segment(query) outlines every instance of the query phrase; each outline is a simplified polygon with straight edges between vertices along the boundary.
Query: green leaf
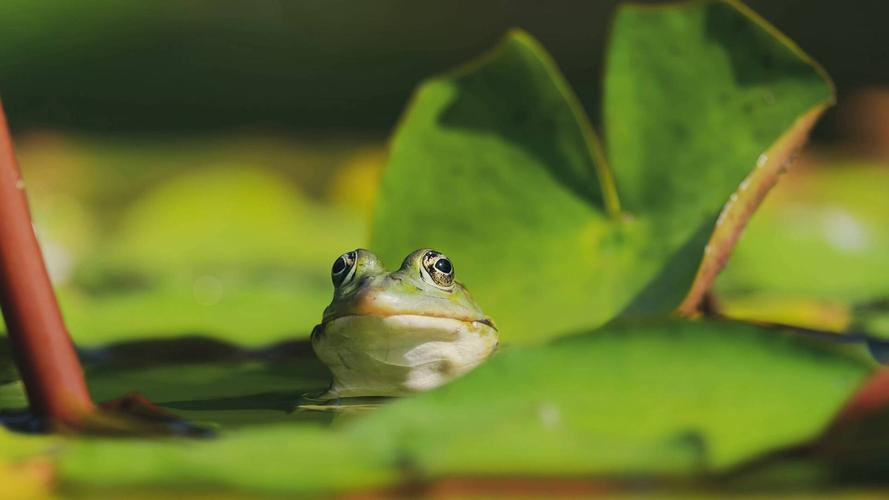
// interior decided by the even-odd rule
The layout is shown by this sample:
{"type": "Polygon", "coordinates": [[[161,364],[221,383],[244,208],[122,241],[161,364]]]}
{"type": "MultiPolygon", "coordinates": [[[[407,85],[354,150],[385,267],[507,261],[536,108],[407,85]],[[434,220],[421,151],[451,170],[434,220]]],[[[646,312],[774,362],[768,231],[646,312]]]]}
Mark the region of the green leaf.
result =
{"type": "Polygon", "coordinates": [[[566,82],[543,49],[526,34],[512,31],[495,51],[448,75],[428,81],[418,90],[394,137],[375,214],[371,248],[392,266],[411,250],[430,245],[451,256],[458,274],[501,328],[505,340],[523,344],[599,325],[621,314],[666,314],[682,304],[686,313],[693,310],[727,256],[741,228],[818,115],[832,99],[832,89],[822,72],[773,29],[733,3],[704,2],[652,9],[637,7],[621,8],[614,25],[606,81],[605,109],[609,151],[618,183],[616,188],[600,147],[566,82]],[[720,228],[714,233],[720,213],[731,198],[720,228]],[[615,193],[626,198],[622,213],[615,193]],[[766,158],[748,179],[762,154],[766,158]]]}
{"type": "Polygon", "coordinates": [[[872,369],[872,363],[844,345],[827,338],[813,338],[741,324],[677,321],[617,326],[564,339],[548,345],[507,350],[467,376],[436,391],[392,402],[370,416],[321,429],[313,425],[277,425],[236,429],[211,442],[82,440],[66,443],[59,457],[61,482],[78,487],[172,487],[185,489],[235,487],[251,491],[290,493],[328,492],[370,488],[455,475],[478,477],[521,475],[620,477],[663,476],[695,477],[719,472],[777,450],[815,439],[872,369]]]}
{"type": "Polygon", "coordinates": [[[399,471],[374,449],[349,436],[319,429],[282,424],[231,433],[220,439],[206,442],[85,440],[69,443],[59,463],[59,475],[67,486],[99,488],[134,488],[168,494],[172,491],[207,491],[211,492],[236,491],[288,494],[300,494],[343,491],[355,488],[370,488],[395,482],[399,471]]]}
{"type": "MultiPolygon", "coordinates": [[[[441,249],[454,260],[458,275],[480,299],[484,307],[514,339],[529,339],[534,331],[540,339],[554,329],[565,330],[583,323],[575,312],[589,299],[589,287],[600,287],[604,298],[613,281],[591,279],[585,268],[609,274],[607,259],[580,260],[586,254],[620,252],[620,241],[633,235],[606,215],[599,179],[611,179],[604,165],[595,161],[595,144],[579,123],[583,116],[551,61],[528,35],[515,32],[494,53],[448,77],[429,82],[419,91],[394,139],[377,207],[371,247],[392,266],[413,249],[428,245],[441,249]]],[[[596,308],[618,308],[614,300],[596,308]]]]}
{"type": "Polygon", "coordinates": [[[889,339],[889,324],[886,305],[889,301],[889,261],[885,256],[889,241],[889,200],[886,196],[889,173],[883,164],[844,158],[823,158],[814,155],[804,159],[800,169],[794,169],[763,205],[751,222],[730,263],[715,284],[720,312],[734,318],[797,325],[838,332],[864,332],[889,339]]]}
{"type": "Polygon", "coordinates": [[[773,297],[803,297],[838,301],[849,304],[889,298],[889,261],[886,257],[886,250],[889,246],[889,199],[886,195],[889,184],[889,170],[882,164],[841,160],[820,166],[816,164],[791,172],[786,180],[764,204],[762,209],[753,219],[724,275],[717,281],[717,292],[731,298],[755,294],[767,294],[773,297]]]}
{"type": "Polygon", "coordinates": [[[864,355],[842,352],[833,342],[736,323],[705,323],[678,321],[612,327],[585,335],[569,337],[544,347],[506,352],[463,379],[432,393],[394,405],[355,427],[364,435],[376,435],[389,429],[405,453],[414,458],[416,466],[430,474],[575,474],[682,473],[713,472],[745,462],[765,452],[814,439],[871,370],[872,362],[864,355]]]}
{"type": "Polygon", "coordinates": [[[604,110],[608,153],[614,165],[622,203],[630,212],[649,213],[662,224],[687,229],[684,218],[710,216],[726,202],[726,193],[734,192],[756,164],[758,159],[799,117],[814,107],[832,102],[832,89],[823,72],[799,49],[753,14],[734,2],[700,2],[664,7],[622,6],[615,19],[606,69],[604,110]]]}
{"type": "Polygon", "coordinates": [[[332,177],[348,169],[353,157],[371,143],[364,140],[241,133],[204,136],[151,137],[28,134],[17,142],[17,152],[28,186],[31,209],[69,330],[78,346],[96,346],[115,341],[199,333],[255,346],[286,338],[307,337],[331,298],[330,262],[344,250],[366,245],[366,221],[325,196],[332,177]]]}
{"type": "MultiPolygon", "coordinates": [[[[613,34],[606,67],[604,111],[608,154],[614,166],[622,201],[629,210],[650,216],[657,231],[653,237],[678,250],[673,262],[689,263],[704,256],[687,296],[679,307],[681,312],[692,313],[727,260],[745,224],[780,175],[792,161],[814,123],[826,107],[833,103],[833,85],[822,69],[787,38],[739,2],[729,0],[650,7],[629,5],[621,8],[614,21],[613,34]],[[704,232],[713,232],[703,249],[695,240],[704,232]]],[[[688,275],[674,272],[649,287],[652,294],[673,292],[688,281],[688,275]]]]}
{"type": "MultiPolygon", "coordinates": [[[[115,344],[97,350],[81,351],[90,393],[96,402],[112,401],[132,392],[138,392],[156,404],[186,419],[226,431],[245,427],[283,422],[316,424],[330,422],[332,414],[316,412],[291,413],[304,394],[322,392],[330,383],[329,371],[312,353],[308,342],[275,345],[261,350],[247,351],[234,344],[197,337],[188,337],[170,340],[156,340],[115,344]]],[[[0,410],[19,410],[28,407],[23,384],[19,381],[8,353],[3,351],[7,343],[0,337],[0,368],[13,372],[11,377],[0,380],[0,410]]]]}
{"type": "Polygon", "coordinates": [[[59,296],[76,343],[93,346],[109,340],[134,339],[148,335],[173,336],[197,332],[256,346],[293,336],[307,337],[330,298],[329,264],[342,250],[358,246],[363,239],[361,220],[339,208],[312,203],[291,186],[286,176],[267,169],[219,166],[173,176],[133,202],[121,216],[120,228],[78,271],[76,286],[63,289],[59,296]]]}

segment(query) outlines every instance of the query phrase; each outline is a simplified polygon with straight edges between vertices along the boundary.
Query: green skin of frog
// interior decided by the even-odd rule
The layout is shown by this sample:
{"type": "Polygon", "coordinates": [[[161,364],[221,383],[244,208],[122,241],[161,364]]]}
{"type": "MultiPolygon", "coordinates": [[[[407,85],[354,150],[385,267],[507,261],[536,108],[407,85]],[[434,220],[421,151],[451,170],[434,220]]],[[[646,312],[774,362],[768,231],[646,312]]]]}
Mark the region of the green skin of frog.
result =
{"type": "Polygon", "coordinates": [[[315,354],[333,373],[333,383],[322,399],[367,396],[399,396],[435,388],[473,369],[489,357],[498,346],[498,332],[493,322],[482,311],[462,284],[454,280],[454,268],[449,259],[439,252],[422,248],[408,255],[398,270],[389,273],[375,255],[363,248],[342,255],[333,263],[332,276],[335,289],[332,302],[324,311],[321,323],[314,328],[311,338],[315,354]]]}

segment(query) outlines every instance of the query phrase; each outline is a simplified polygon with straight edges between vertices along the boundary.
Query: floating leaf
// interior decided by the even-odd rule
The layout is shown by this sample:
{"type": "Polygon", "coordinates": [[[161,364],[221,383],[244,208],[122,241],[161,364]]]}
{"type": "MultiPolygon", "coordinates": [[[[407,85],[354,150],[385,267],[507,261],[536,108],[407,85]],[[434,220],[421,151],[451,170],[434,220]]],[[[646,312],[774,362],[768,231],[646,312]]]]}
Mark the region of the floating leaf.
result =
{"type": "Polygon", "coordinates": [[[61,302],[75,340],[82,345],[95,345],[110,339],[132,339],[153,335],[174,336],[198,333],[236,340],[247,345],[259,345],[293,336],[307,337],[330,298],[329,264],[341,251],[361,244],[361,221],[342,210],[312,203],[290,186],[285,176],[263,168],[220,168],[202,169],[173,177],[137,199],[123,215],[119,230],[91,261],[81,267],[76,286],[61,291],[61,302]]]}
{"type": "Polygon", "coordinates": [[[395,402],[366,417],[326,429],[296,424],[243,428],[210,442],[83,441],[68,443],[60,457],[60,477],[65,484],[84,486],[199,488],[233,486],[250,490],[289,493],[316,493],[375,487],[448,476],[581,475],[601,477],[678,476],[689,478],[723,471],[773,451],[811,441],[823,431],[847,399],[872,371],[872,361],[830,338],[813,338],[741,324],[674,321],[649,324],[616,326],[541,346],[512,349],[499,355],[469,375],[433,392],[395,402]]]}
{"type": "Polygon", "coordinates": [[[864,328],[872,334],[883,328],[865,325],[876,311],[871,305],[889,300],[889,260],[885,257],[889,244],[889,171],[885,165],[845,160],[824,164],[813,156],[804,169],[794,170],[757,213],[739,246],[735,257],[717,282],[717,291],[727,313],[737,317],[798,323],[807,319],[793,317],[794,304],[809,302],[807,315],[815,327],[842,330],[854,323],[853,328],[864,328]],[[845,321],[831,321],[832,316],[845,321]]]}
{"type": "Polygon", "coordinates": [[[598,332],[564,339],[546,347],[504,353],[469,376],[433,393],[396,405],[361,424],[365,436],[390,430],[416,461],[415,465],[432,474],[527,473],[626,474],[636,470],[652,473],[692,473],[718,470],[739,464],[769,450],[804,442],[817,436],[872,369],[868,357],[845,354],[829,340],[817,340],[743,324],[673,322],[607,328],[598,332]]]}

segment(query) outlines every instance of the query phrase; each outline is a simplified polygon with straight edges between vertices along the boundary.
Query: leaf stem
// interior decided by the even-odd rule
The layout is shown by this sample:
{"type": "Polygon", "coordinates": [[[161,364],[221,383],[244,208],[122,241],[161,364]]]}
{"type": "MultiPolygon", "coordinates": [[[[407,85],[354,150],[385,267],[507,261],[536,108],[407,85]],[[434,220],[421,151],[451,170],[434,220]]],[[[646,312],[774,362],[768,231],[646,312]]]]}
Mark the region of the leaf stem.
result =
{"type": "Polygon", "coordinates": [[[31,408],[34,413],[60,423],[74,423],[95,410],[95,406],[89,394],[81,367],[71,339],[62,318],[33,228],[24,188],[3,108],[0,101],[0,303],[18,368],[23,379],[31,408]]]}

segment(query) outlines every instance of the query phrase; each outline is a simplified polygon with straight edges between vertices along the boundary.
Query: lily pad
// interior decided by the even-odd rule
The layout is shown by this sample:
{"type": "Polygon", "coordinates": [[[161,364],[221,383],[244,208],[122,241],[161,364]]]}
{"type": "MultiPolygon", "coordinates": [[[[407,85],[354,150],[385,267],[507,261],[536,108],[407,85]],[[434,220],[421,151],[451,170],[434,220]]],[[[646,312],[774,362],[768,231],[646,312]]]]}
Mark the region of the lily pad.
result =
{"type": "MultiPolygon", "coordinates": [[[[303,341],[280,344],[257,350],[245,350],[237,345],[199,337],[179,337],[181,338],[121,343],[81,352],[89,389],[95,401],[106,402],[134,392],[140,393],[159,406],[193,422],[227,431],[245,427],[283,422],[300,423],[325,423],[331,421],[332,414],[313,412],[294,412],[304,395],[322,392],[330,383],[329,371],[314,356],[308,343],[303,341]]],[[[12,377],[0,381],[0,411],[25,410],[27,402],[23,387],[11,365],[11,359],[0,352],[0,366],[13,371],[12,377]]]]}
{"type": "Polygon", "coordinates": [[[342,251],[366,244],[366,220],[325,197],[328,186],[343,164],[373,141],[335,136],[316,137],[261,135],[247,132],[175,137],[91,136],[34,132],[15,139],[38,233],[70,331],[79,346],[96,346],[115,341],[196,333],[255,346],[295,336],[307,337],[331,297],[330,262],[342,251]]]}
{"type": "Polygon", "coordinates": [[[80,344],[94,346],[110,340],[135,339],[150,336],[176,336],[184,332],[199,333],[255,346],[295,336],[307,337],[330,298],[329,264],[341,251],[358,246],[363,239],[362,221],[345,210],[308,201],[282,174],[260,168],[235,168],[231,166],[200,169],[168,179],[130,205],[122,216],[119,230],[88,260],[78,268],[77,281],[60,292],[61,303],[75,340],[80,344]]]}
{"type": "Polygon", "coordinates": [[[679,307],[691,314],[721,267],[744,224],[832,96],[832,86],[818,66],[772,27],[734,2],[696,2],[663,8],[621,7],[614,21],[606,71],[604,106],[609,168],[601,147],[567,83],[543,48],[524,32],[511,32],[496,50],[451,73],[428,81],[417,91],[393,139],[373,224],[372,248],[393,264],[412,249],[430,245],[450,255],[461,278],[502,328],[505,340],[524,344],[599,325],[619,315],[663,315],[679,307]]]}
{"type": "Polygon", "coordinates": [[[564,339],[546,347],[505,353],[478,372],[437,392],[394,406],[363,424],[362,431],[371,434],[388,427],[417,460],[417,466],[432,473],[562,473],[625,474],[634,470],[655,473],[693,473],[719,470],[747,461],[767,450],[804,442],[816,437],[874,366],[866,356],[843,352],[843,347],[794,334],[731,323],[691,323],[679,321],[649,325],[627,325],[564,339]]]}
{"type": "Polygon", "coordinates": [[[534,476],[680,477],[693,478],[730,469],[776,450],[804,443],[818,437],[851,394],[870,375],[874,364],[855,349],[830,338],[814,338],[742,324],[677,321],[653,324],[627,324],[564,339],[550,345],[509,349],[463,379],[429,393],[397,401],[368,416],[328,428],[292,424],[244,428],[226,433],[214,442],[79,441],[67,443],[59,457],[62,484],[127,488],[137,486],[196,488],[238,487],[249,490],[289,493],[329,492],[430,480],[445,476],[534,476]]]}
{"type": "Polygon", "coordinates": [[[885,165],[866,161],[824,159],[814,156],[806,161],[805,169],[794,170],[766,202],[753,219],[725,273],[717,281],[716,289],[721,307],[732,317],[777,321],[796,324],[808,321],[811,327],[842,331],[851,327],[876,334],[887,330],[873,321],[880,308],[876,306],[889,300],[889,261],[885,258],[889,244],[889,170],[885,165]]]}

